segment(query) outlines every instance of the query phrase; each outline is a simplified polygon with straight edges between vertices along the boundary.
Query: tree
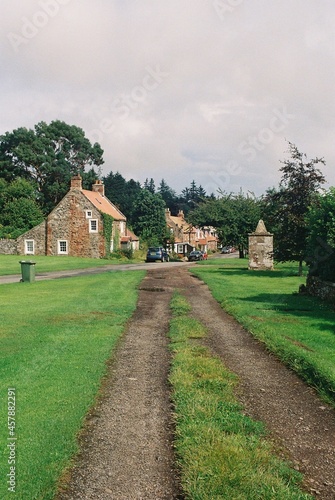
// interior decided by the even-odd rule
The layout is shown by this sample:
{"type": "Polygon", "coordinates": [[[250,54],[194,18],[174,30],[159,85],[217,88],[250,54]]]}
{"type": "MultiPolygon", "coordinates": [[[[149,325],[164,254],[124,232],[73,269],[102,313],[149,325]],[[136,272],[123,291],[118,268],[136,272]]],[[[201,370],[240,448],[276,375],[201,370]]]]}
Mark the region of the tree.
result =
{"type": "Polygon", "coordinates": [[[217,199],[209,198],[189,213],[188,219],[193,225],[201,227],[208,226],[212,226],[216,228],[220,240],[226,245],[231,245],[239,249],[240,258],[245,257],[245,251],[248,246],[248,234],[254,231],[260,218],[260,201],[250,194],[245,195],[242,191],[236,194],[232,193],[221,193],[221,197],[217,199]]]}
{"type": "Polygon", "coordinates": [[[165,203],[166,207],[170,209],[171,213],[177,213],[179,208],[178,202],[178,198],[175,191],[170,187],[168,185],[163,178],[160,183],[157,191],[162,197],[165,203]]]}
{"type": "Polygon", "coordinates": [[[43,214],[36,200],[36,191],[33,185],[25,179],[18,178],[11,183],[7,183],[2,179],[0,179],[0,209],[1,213],[0,218],[0,237],[5,238],[15,238],[43,221],[43,214]]]}
{"type": "Polygon", "coordinates": [[[149,181],[147,177],[144,183],[144,189],[146,189],[153,194],[154,194],[156,189],[155,187],[155,183],[153,178],[149,178],[151,179],[149,181]]]}
{"type": "Polygon", "coordinates": [[[309,233],[307,239],[307,250],[306,261],[309,266],[309,275],[317,276],[324,280],[335,282],[335,189],[333,186],[326,192],[317,196],[307,215],[306,219],[309,233]]]}
{"type": "MultiPolygon", "coordinates": [[[[101,167],[103,151],[97,142],[92,146],[90,142],[85,136],[83,130],[76,126],[71,126],[61,121],[54,121],[49,124],[42,122],[38,123],[33,129],[20,128],[0,136],[0,176],[8,182],[20,177],[31,181],[36,185],[39,195],[38,201],[44,213],[48,213],[59,202],[69,189],[70,179],[73,175],[80,173],[83,178],[84,186],[86,180],[85,167],[101,167]]],[[[91,172],[87,177],[93,177],[91,172]]],[[[94,176],[98,177],[99,173],[94,176]]]]}
{"type": "Polygon", "coordinates": [[[157,245],[163,243],[166,235],[165,204],[162,198],[159,194],[154,194],[146,189],[142,189],[134,203],[133,218],[134,216],[133,228],[136,234],[137,234],[150,245],[157,245]]]}
{"type": "Polygon", "coordinates": [[[306,216],[320,187],[326,181],[323,175],[316,165],[325,163],[324,158],[318,158],[307,160],[307,156],[299,151],[295,145],[289,142],[289,151],[291,158],[282,162],[283,166],[279,170],[283,173],[278,190],[274,189],[268,191],[263,201],[264,217],[268,227],[274,234],[274,257],[278,262],[299,261],[299,275],[302,275],[302,264],[305,259],[308,230],[306,216]]]}

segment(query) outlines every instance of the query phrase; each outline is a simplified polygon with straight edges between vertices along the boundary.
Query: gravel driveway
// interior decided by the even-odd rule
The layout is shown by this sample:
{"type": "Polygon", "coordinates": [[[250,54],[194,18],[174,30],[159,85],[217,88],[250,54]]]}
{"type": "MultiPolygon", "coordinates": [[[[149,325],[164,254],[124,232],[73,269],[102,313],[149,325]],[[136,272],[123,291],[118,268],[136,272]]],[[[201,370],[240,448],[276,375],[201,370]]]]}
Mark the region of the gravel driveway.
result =
{"type": "Polygon", "coordinates": [[[178,473],[174,464],[173,443],[173,421],[167,380],[170,360],[166,334],[170,317],[169,304],[173,290],[177,289],[186,295],[192,306],[193,314],[207,326],[209,334],[206,343],[240,379],[239,396],[248,414],[265,422],[282,453],[293,461],[295,467],[305,474],[305,489],[320,499],[335,499],[334,479],[335,475],[335,411],[319,400],[316,394],[280,363],[219,307],[204,284],[188,272],[187,267],[162,267],[158,265],[149,270],[141,285],[137,308],[109,366],[98,403],[88,416],[80,442],[80,453],[71,472],[64,481],[64,487],[57,496],[56,500],[81,499],[150,500],[183,498],[179,485],[178,473]]]}

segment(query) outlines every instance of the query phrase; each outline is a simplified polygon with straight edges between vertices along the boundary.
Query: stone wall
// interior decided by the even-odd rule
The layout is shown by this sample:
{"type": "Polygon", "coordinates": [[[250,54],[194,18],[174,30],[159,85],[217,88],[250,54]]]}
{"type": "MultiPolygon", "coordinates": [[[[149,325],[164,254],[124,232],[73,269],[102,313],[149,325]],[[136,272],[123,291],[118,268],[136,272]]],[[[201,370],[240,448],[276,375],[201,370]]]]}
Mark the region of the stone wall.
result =
{"type": "Polygon", "coordinates": [[[302,291],[306,290],[308,294],[314,296],[318,297],[323,300],[331,303],[335,305],[335,283],[323,281],[318,278],[314,276],[307,276],[306,286],[302,291]]]}
{"type": "Polygon", "coordinates": [[[26,246],[25,244],[26,240],[34,240],[34,255],[46,255],[46,222],[44,221],[33,228],[17,238],[17,248],[20,255],[26,255],[26,246]]]}
{"type": "Polygon", "coordinates": [[[0,239],[0,254],[11,255],[16,255],[19,253],[17,249],[17,244],[16,240],[10,239],[0,239]]]}

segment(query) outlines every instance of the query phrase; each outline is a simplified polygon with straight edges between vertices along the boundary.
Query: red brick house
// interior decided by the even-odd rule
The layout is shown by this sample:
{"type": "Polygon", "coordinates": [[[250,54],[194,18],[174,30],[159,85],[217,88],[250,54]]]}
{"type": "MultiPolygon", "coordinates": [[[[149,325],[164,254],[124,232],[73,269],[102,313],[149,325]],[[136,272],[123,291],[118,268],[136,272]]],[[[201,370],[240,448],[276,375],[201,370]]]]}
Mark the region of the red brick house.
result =
{"type": "Polygon", "coordinates": [[[138,245],[138,238],[126,228],[126,216],[105,196],[103,183],[98,180],[92,187],[92,191],[82,189],[82,180],[79,174],[71,179],[71,186],[69,191],[48,216],[45,221],[17,238],[17,253],[23,255],[62,255],[97,258],[105,257],[109,252],[122,247],[137,249],[138,245]]]}

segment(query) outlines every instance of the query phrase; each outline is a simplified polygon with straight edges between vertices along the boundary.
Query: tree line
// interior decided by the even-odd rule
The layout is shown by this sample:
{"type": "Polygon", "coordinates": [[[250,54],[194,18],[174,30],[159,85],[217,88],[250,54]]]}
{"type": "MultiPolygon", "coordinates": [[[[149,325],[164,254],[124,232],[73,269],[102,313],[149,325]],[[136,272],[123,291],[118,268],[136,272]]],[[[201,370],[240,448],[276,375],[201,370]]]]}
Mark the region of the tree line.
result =
{"type": "Polygon", "coordinates": [[[193,180],[179,195],[162,178],[157,187],[153,178],[145,179],[143,184],[132,179],[126,180],[119,171],[102,176],[103,151],[99,144],[91,144],[81,128],[57,120],[47,124],[41,121],[32,129],[20,128],[0,136],[0,237],[14,238],[38,224],[52,210],[68,191],[71,177],[79,173],[83,179],[83,187],[88,190],[98,177],[104,181],[106,195],[126,216],[130,227],[147,243],[154,244],[166,242],[168,238],[165,221],[165,207],[173,213],[183,210],[186,218],[192,224],[200,227],[211,226],[216,227],[221,244],[230,244],[238,248],[241,258],[245,255],[248,243],[248,234],[254,231],[260,218],[264,220],[268,230],[274,234],[274,258],[278,261],[298,261],[300,273],[303,261],[308,263],[311,273],[335,281],[335,188],[323,190],[325,179],[319,167],[325,164],[324,158],[309,159],[292,143],[288,143],[289,158],[283,161],[280,170],[282,176],[278,187],[269,188],[264,195],[257,197],[251,193],[228,193],[220,191],[209,194],[193,180]]]}

